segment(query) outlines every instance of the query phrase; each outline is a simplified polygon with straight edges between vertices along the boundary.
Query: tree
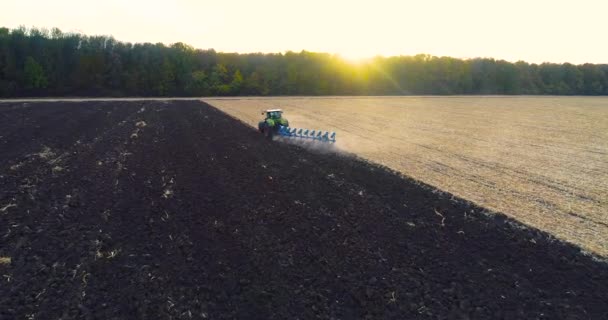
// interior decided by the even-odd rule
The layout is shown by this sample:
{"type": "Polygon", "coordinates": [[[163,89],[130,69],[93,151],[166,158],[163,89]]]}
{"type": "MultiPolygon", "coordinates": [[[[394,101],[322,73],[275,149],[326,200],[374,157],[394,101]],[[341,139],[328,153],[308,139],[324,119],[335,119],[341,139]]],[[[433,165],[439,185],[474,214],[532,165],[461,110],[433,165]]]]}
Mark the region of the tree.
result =
{"type": "Polygon", "coordinates": [[[230,90],[233,95],[239,95],[241,91],[243,84],[243,77],[239,69],[234,72],[233,78],[230,85],[230,90]]]}
{"type": "Polygon", "coordinates": [[[141,96],[260,95],[383,95],[410,94],[567,94],[608,95],[608,65],[596,64],[579,65],[546,63],[538,65],[520,61],[516,63],[485,58],[461,59],[420,54],[415,56],[377,57],[363,63],[354,65],[334,55],[304,51],[273,54],[256,54],[220,53],[210,50],[195,49],[183,43],[169,45],[148,43],[134,44],[117,41],[110,36],[89,36],[73,33],[65,33],[56,28],[50,30],[20,27],[15,29],[0,28],[0,97],[35,95],[137,95],[141,96]]]}
{"type": "Polygon", "coordinates": [[[191,80],[187,88],[187,92],[191,95],[200,96],[208,95],[210,92],[209,87],[208,78],[204,70],[198,70],[191,73],[191,80]]]}
{"type": "Polygon", "coordinates": [[[48,83],[46,76],[42,67],[32,56],[28,56],[26,60],[24,68],[25,79],[26,89],[42,89],[47,87],[48,83]]]}

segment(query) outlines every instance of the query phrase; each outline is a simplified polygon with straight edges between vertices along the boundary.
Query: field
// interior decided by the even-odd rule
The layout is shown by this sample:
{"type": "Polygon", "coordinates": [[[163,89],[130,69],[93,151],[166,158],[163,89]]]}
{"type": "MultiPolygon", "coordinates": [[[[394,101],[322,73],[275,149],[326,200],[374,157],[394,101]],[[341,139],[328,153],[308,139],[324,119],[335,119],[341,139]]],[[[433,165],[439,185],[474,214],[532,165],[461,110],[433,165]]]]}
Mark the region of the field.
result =
{"type": "Polygon", "coordinates": [[[484,319],[605,319],[608,315],[608,265],[581,253],[577,247],[553,240],[547,234],[526,228],[503,215],[488,215],[484,209],[363,160],[342,154],[309,152],[301,147],[264,140],[256,131],[199,101],[93,101],[85,102],[0,102],[0,319],[207,319],[409,319],[479,318],[484,319]]]}
{"type": "Polygon", "coordinates": [[[564,240],[571,242],[599,255],[608,256],[608,98],[582,97],[416,97],[302,98],[205,99],[211,104],[255,127],[261,116],[259,111],[266,108],[283,108],[292,126],[337,131],[340,148],[404,173],[409,176],[495,211],[509,215],[526,224],[549,232],[564,240]]]}

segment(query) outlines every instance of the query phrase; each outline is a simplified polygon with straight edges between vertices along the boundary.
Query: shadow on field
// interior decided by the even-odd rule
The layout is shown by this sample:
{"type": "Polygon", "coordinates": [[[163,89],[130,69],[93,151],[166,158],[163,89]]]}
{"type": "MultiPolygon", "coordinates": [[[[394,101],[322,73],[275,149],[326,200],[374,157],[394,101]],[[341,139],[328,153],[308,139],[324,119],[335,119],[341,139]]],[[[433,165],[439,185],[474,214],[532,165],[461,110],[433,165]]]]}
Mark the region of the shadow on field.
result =
{"type": "Polygon", "coordinates": [[[501,215],[486,214],[485,210],[373,164],[337,152],[311,152],[301,146],[268,141],[251,128],[205,104],[193,101],[97,102],[72,103],[36,103],[20,111],[21,104],[0,104],[0,112],[18,113],[23,121],[0,120],[4,130],[0,143],[9,152],[0,154],[0,208],[12,203],[0,215],[0,273],[4,282],[0,286],[0,318],[108,318],[313,319],[423,319],[608,319],[608,266],[537,230],[528,229],[501,215]]]}

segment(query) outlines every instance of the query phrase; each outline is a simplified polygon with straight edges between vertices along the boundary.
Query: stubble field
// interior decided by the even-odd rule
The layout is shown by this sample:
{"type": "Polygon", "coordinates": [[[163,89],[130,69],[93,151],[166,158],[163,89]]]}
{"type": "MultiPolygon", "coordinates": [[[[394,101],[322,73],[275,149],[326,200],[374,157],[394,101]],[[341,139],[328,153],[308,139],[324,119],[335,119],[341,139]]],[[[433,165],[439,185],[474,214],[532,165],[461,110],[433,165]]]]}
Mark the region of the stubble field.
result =
{"type": "Polygon", "coordinates": [[[260,111],[267,108],[283,108],[291,126],[337,131],[338,135],[337,147],[390,167],[414,178],[493,210],[507,214],[528,225],[547,231],[564,240],[571,242],[599,255],[608,256],[608,99],[592,97],[388,97],[329,98],[288,97],[284,98],[251,98],[205,99],[206,102],[255,127],[261,116],[260,111]]]}

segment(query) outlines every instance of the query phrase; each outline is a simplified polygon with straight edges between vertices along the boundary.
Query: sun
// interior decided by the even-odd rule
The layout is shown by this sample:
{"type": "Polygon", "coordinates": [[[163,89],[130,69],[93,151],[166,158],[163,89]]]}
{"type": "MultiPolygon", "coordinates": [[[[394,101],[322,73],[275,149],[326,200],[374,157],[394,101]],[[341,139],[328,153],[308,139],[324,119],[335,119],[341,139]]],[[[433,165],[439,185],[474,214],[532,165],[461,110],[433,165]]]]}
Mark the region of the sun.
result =
{"type": "Polygon", "coordinates": [[[356,64],[354,65],[362,64],[370,60],[370,56],[364,54],[360,52],[352,51],[351,52],[345,53],[340,53],[338,54],[342,59],[351,64],[356,64]]]}

